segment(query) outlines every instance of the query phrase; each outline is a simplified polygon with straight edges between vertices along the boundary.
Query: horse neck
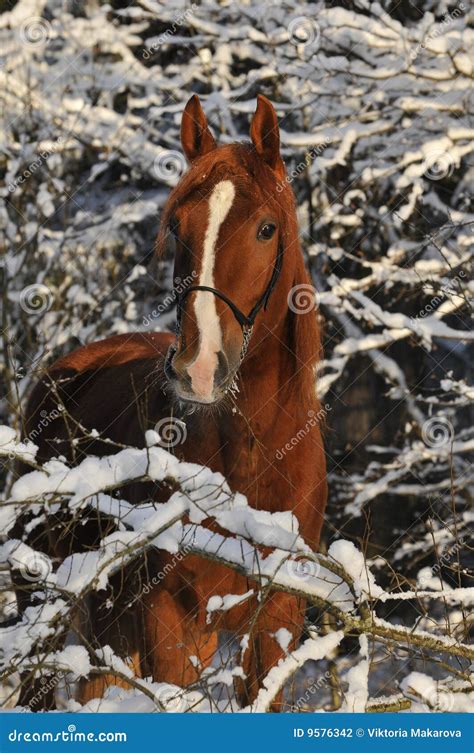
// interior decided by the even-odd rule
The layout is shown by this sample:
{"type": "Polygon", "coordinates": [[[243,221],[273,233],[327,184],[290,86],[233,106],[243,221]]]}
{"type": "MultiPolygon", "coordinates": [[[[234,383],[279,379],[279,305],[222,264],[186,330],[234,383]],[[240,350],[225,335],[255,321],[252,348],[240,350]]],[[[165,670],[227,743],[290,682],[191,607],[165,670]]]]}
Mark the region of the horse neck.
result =
{"type": "Polygon", "coordinates": [[[308,409],[315,409],[317,402],[315,387],[314,365],[319,347],[319,333],[315,322],[309,320],[303,321],[305,315],[294,315],[289,310],[286,316],[276,328],[267,329],[254,349],[250,351],[241,368],[237,404],[245,415],[265,415],[270,424],[273,418],[278,418],[282,410],[297,421],[299,414],[307,414],[308,409]]]}

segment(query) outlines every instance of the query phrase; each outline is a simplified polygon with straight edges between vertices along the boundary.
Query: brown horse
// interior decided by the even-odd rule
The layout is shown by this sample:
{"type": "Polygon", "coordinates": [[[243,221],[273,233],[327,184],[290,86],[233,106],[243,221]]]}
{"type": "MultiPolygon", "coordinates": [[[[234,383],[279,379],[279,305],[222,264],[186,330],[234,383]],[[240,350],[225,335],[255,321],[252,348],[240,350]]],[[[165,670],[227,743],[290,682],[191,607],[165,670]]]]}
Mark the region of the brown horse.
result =
{"type": "MultiPolygon", "coordinates": [[[[35,429],[39,413],[61,402],[65,410],[41,432],[40,461],[61,454],[78,463],[86,454],[105,455],[116,448],[103,440],[143,447],[145,431],[172,417],[185,423],[185,439],[172,450],[181,459],[205,465],[223,474],[233,490],[244,492],[253,508],[273,511],[291,511],[299,518],[301,534],[313,548],[318,546],[326,500],[325,458],[318,422],[311,419],[319,410],[315,394],[315,364],[321,348],[314,306],[299,308],[292,302],[310,285],[299,244],[294,199],[279,151],[279,131],[275,111],[269,101],[261,95],[250,128],[251,144],[216,145],[197,95],[192,97],[184,110],[181,129],[182,146],[191,167],[172,192],[164,210],[157,245],[158,255],[173,247],[176,279],[194,281],[177,295],[178,328],[176,337],[166,333],[118,335],[80,348],[55,362],[33,393],[28,407],[25,434],[35,429]]],[[[137,674],[180,685],[195,682],[199,672],[190,656],[198,657],[201,667],[208,665],[216,649],[219,629],[242,636],[250,633],[249,646],[244,655],[245,675],[236,689],[242,703],[254,699],[263,678],[284,653],[273,633],[284,626],[291,634],[290,650],[297,643],[303,626],[305,603],[282,592],[270,592],[263,604],[253,597],[206,624],[206,605],[211,595],[245,594],[253,585],[229,568],[188,555],[168,569],[170,555],[156,551],[147,558],[148,577],[163,569],[168,574],[128,611],[119,597],[124,582],[116,587],[116,599],[96,597],[89,609],[91,625],[88,640],[98,645],[110,644],[121,656],[132,657],[137,674]]],[[[75,530],[74,540],[62,531],[62,545],[76,551],[95,545],[108,529],[99,519],[75,530]]],[[[130,500],[165,499],[164,490],[135,484],[122,492],[130,500]]],[[[102,696],[108,678],[84,683],[82,701],[102,696]]]]}

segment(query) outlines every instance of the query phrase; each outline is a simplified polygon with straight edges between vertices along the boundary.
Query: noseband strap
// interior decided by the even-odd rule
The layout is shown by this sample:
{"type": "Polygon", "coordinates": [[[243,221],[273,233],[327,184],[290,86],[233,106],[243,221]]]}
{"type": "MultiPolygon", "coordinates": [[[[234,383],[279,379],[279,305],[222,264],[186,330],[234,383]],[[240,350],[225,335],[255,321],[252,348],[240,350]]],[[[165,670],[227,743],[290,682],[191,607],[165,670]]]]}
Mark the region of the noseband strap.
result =
{"type": "Polygon", "coordinates": [[[274,264],[271,277],[265,290],[248,315],[244,314],[232,300],[218,289],[207,286],[198,285],[189,287],[179,293],[175,290],[177,302],[177,337],[180,333],[183,308],[185,300],[190,293],[198,291],[210,292],[223,301],[231,310],[235,318],[241,327],[243,334],[243,343],[240,360],[243,360],[248,348],[256,317],[261,309],[266,309],[270,296],[276,284],[281,272],[283,259],[283,246],[279,242],[277,254],[274,264]]]}
{"type": "Polygon", "coordinates": [[[203,291],[212,293],[226,303],[231,310],[241,327],[242,328],[252,326],[253,322],[251,322],[249,317],[242,313],[238,307],[234,304],[232,300],[219,290],[211,287],[198,285],[196,286],[192,286],[186,289],[181,295],[181,299],[180,304],[184,303],[185,298],[191,293],[197,291],[203,291]]]}

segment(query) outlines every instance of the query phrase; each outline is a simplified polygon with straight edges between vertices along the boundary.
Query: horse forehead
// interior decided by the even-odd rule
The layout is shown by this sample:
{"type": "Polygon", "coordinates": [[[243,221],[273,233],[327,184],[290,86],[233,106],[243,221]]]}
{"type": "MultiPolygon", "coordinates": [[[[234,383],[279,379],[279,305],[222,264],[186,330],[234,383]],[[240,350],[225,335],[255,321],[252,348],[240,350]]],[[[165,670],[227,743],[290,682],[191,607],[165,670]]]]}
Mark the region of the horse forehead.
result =
{"type": "Polygon", "coordinates": [[[228,201],[231,201],[230,211],[233,207],[239,214],[245,216],[255,211],[257,205],[264,203],[265,198],[257,182],[246,173],[232,172],[219,173],[218,177],[210,175],[208,180],[205,174],[200,176],[201,180],[193,187],[189,187],[184,197],[176,202],[176,214],[191,218],[191,222],[195,217],[203,218],[209,215],[210,209],[218,210],[218,206],[226,206],[228,201]]]}
{"type": "Polygon", "coordinates": [[[236,192],[234,184],[231,180],[225,179],[217,183],[214,187],[208,199],[208,218],[203,242],[202,277],[200,284],[213,285],[212,273],[214,265],[217,243],[221,227],[225,221],[233,204],[236,192]]]}
{"type": "Polygon", "coordinates": [[[209,225],[220,226],[228,214],[235,199],[236,191],[234,183],[229,179],[225,179],[216,183],[208,199],[209,215],[209,225]]]}
{"type": "Polygon", "coordinates": [[[175,213],[180,220],[185,222],[186,230],[195,241],[202,243],[208,233],[219,235],[224,223],[228,221],[230,214],[234,214],[232,210],[236,204],[239,190],[232,179],[226,177],[217,181],[205,191],[197,191],[195,195],[190,195],[175,213]]]}

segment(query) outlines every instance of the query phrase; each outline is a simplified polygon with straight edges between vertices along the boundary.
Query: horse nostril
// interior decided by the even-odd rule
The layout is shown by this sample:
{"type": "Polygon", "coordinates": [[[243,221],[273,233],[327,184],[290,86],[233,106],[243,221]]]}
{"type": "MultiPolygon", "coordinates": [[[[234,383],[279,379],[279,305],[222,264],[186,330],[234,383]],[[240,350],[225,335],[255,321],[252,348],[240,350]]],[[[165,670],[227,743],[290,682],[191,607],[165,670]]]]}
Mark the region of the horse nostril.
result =
{"type": "Polygon", "coordinates": [[[169,349],[165,361],[164,369],[166,377],[170,381],[179,381],[189,387],[191,383],[190,379],[187,373],[186,366],[183,361],[181,354],[177,353],[177,349],[176,345],[172,345],[169,349]]]}
{"type": "Polygon", "coordinates": [[[171,345],[168,349],[165,359],[164,364],[164,371],[166,378],[170,381],[176,378],[176,373],[172,362],[176,352],[176,345],[171,345]]]}
{"type": "Polygon", "coordinates": [[[177,345],[170,347],[165,364],[165,374],[179,396],[184,399],[196,399],[200,402],[211,403],[227,384],[229,380],[230,369],[226,355],[221,351],[200,351],[192,360],[189,353],[184,353],[177,345]]]}
{"type": "Polygon", "coordinates": [[[175,361],[172,365],[175,374],[175,378],[184,386],[189,387],[191,386],[191,380],[189,375],[187,371],[186,364],[179,361],[176,363],[175,361]]]}

